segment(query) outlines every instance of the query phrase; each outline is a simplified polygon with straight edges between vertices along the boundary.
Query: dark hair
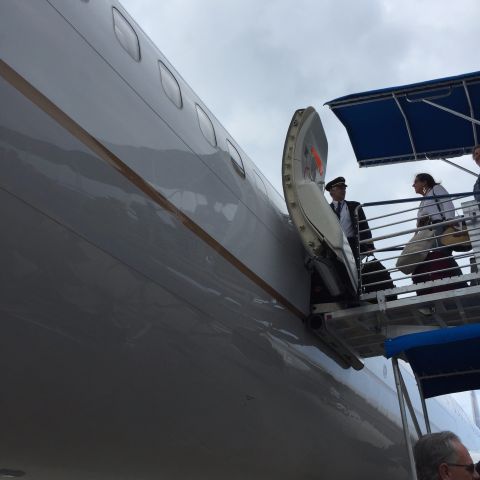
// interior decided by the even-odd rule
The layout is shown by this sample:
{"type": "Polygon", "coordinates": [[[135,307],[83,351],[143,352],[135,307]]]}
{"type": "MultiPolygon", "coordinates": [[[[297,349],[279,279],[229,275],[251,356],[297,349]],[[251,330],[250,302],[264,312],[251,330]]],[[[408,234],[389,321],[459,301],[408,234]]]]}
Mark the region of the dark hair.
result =
{"type": "Polygon", "coordinates": [[[438,480],[438,468],[441,463],[455,463],[458,461],[457,444],[462,444],[457,435],[449,431],[444,431],[437,433],[429,434],[425,435],[418,440],[414,447],[414,454],[418,480],[438,480]]]}
{"type": "Polygon", "coordinates": [[[426,184],[429,188],[433,188],[434,186],[440,184],[434,180],[434,179],[430,174],[426,173],[418,173],[415,178],[419,180],[419,181],[426,182],[426,184]]]}
{"type": "Polygon", "coordinates": [[[479,149],[480,148],[480,144],[476,145],[475,145],[472,150],[472,158],[475,152],[475,150],[479,149]]]}

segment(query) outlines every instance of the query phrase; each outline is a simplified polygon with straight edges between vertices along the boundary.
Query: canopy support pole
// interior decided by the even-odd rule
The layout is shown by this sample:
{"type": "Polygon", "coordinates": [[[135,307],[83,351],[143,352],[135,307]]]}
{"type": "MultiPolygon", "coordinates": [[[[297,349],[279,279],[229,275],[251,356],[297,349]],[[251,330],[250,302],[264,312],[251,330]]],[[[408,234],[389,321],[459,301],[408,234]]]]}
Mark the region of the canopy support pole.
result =
{"type": "Polygon", "coordinates": [[[406,386],[404,382],[403,376],[401,374],[400,370],[398,370],[402,391],[404,398],[406,404],[410,413],[410,415],[414,424],[416,432],[418,437],[422,437],[422,432],[417,418],[406,386]]]}
{"type": "Polygon", "coordinates": [[[420,395],[421,403],[425,422],[427,433],[431,434],[431,429],[430,422],[427,409],[424,395],[422,386],[420,381],[417,376],[417,374],[415,374],[415,376],[420,395]]]}
{"type": "Polygon", "coordinates": [[[422,102],[442,110],[452,114],[456,116],[471,122],[474,124],[480,125],[480,121],[474,118],[455,111],[449,108],[435,103],[429,100],[423,99],[422,98],[422,102]]]}
{"type": "Polygon", "coordinates": [[[456,164],[455,163],[444,158],[441,158],[441,160],[466,172],[471,174],[476,177],[478,176],[478,174],[468,169],[456,164]]]}
{"type": "Polygon", "coordinates": [[[423,410],[426,427],[427,433],[429,434],[431,433],[431,429],[430,422],[427,409],[426,407],[426,403],[422,392],[421,397],[422,408],[423,410]]]}
{"type": "Polygon", "coordinates": [[[414,458],[413,453],[413,449],[409,432],[408,423],[405,407],[404,396],[402,385],[402,380],[401,373],[399,369],[397,357],[392,357],[392,364],[396,386],[402,421],[405,441],[412,475],[412,480],[417,480],[416,470],[414,458]]]}
{"type": "MultiPolygon", "coordinates": [[[[463,85],[470,110],[470,114],[473,119],[474,116],[474,112],[469,92],[467,84],[465,80],[464,79],[462,83],[463,85]]],[[[474,138],[474,144],[477,145],[478,143],[477,134],[476,129],[474,124],[472,123],[473,134],[474,138]]]]}
{"type": "Polygon", "coordinates": [[[398,108],[404,119],[405,124],[409,138],[411,144],[413,155],[414,153],[415,160],[417,160],[417,154],[413,137],[409,122],[407,117],[395,93],[391,93],[396,103],[398,108]]]}

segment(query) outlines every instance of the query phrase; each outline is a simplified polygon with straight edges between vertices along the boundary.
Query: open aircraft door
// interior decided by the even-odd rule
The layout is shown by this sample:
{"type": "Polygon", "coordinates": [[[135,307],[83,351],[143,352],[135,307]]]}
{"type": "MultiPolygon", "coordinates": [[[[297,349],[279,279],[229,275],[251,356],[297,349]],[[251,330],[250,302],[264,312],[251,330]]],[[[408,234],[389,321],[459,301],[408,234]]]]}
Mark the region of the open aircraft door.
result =
{"type": "Polygon", "coordinates": [[[318,273],[330,295],[334,297],[356,292],[358,280],[355,260],[349,244],[340,226],[338,219],[324,195],[325,176],[327,163],[328,145],[326,137],[319,115],[312,106],[295,112],[288,130],[284,148],[282,166],[282,180],[285,198],[292,221],[298,230],[312,265],[318,273]]]}

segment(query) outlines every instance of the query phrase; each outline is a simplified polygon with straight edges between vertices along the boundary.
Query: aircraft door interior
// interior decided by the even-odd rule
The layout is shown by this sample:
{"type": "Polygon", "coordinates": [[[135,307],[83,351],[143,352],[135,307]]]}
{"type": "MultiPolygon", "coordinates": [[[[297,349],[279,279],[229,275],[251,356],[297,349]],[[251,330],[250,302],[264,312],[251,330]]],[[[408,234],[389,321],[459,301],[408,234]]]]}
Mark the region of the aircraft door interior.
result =
{"type": "Polygon", "coordinates": [[[342,298],[355,296],[358,282],[356,264],[351,248],[340,226],[338,219],[324,195],[325,178],[327,165],[328,143],[319,115],[312,106],[296,111],[289,126],[284,148],[282,164],[282,180],[285,199],[290,216],[298,231],[306,251],[306,266],[312,270],[312,295],[316,296],[314,303],[321,303],[335,301],[342,298]]]}

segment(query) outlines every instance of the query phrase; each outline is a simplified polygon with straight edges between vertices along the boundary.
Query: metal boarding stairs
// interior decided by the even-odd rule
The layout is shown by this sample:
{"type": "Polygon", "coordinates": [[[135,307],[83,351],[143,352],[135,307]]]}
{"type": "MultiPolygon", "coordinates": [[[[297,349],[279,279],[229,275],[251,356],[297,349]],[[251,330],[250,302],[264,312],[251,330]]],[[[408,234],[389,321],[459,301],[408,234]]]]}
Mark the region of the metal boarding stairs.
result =
{"type": "Polygon", "coordinates": [[[480,204],[474,200],[464,201],[459,205],[460,198],[473,197],[472,193],[458,194],[370,203],[361,206],[365,212],[380,208],[381,214],[357,222],[359,245],[357,256],[359,282],[358,302],[314,304],[308,321],[313,330],[326,344],[331,356],[345,368],[352,367],[358,370],[363,368],[362,358],[384,355],[384,343],[386,339],[409,333],[414,333],[444,327],[480,322],[480,275],[478,267],[480,263],[480,204]],[[424,230],[433,231],[432,246],[421,251],[426,257],[423,261],[407,264],[414,273],[406,275],[395,265],[403,249],[415,233],[424,230]],[[424,202],[434,202],[435,207],[441,209],[441,215],[432,215],[433,222],[426,226],[396,230],[400,224],[416,225],[418,212],[424,202]],[[444,230],[452,225],[460,236],[462,227],[468,231],[469,239],[458,242],[446,248],[442,244],[446,239],[457,241],[444,230]],[[389,279],[378,279],[378,271],[370,271],[365,267],[371,260],[379,260],[389,279]],[[412,202],[423,202],[416,207],[399,210],[398,206],[408,204],[412,202]],[[452,252],[452,248],[457,249],[470,249],[461,253],[452,252]],[[434,258],[434,252],[444,257],[440,260],[434,258]],[[452,263],[446,267],[442,262],[452,263]]]}

